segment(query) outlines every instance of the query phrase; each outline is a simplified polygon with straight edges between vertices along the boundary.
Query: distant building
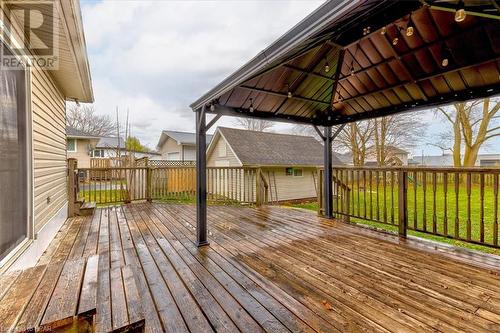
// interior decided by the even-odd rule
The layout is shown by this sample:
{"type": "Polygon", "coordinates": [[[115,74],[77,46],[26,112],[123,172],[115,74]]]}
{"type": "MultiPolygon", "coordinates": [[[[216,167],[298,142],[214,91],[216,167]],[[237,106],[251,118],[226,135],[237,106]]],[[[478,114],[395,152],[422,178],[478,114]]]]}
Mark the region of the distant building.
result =
{"type": "MultiPolygon", "coordinates": [[[[157,145],[157,151],[159,152],[161,159],[173,161],[182,161],[184,162],[196,160],[196,140],[195,133],[183,132],[177,131],[163,130],[157,145]]],[[[206,135],[207,146],[209,145],[213,135],[206,135]]]]}
{"type": "MultiPolygon", "coordinates": [[[[454,166],[453,158],[453,154],[442,154],[444,155],[431,156],[433,155],[414,156],[412,160],[410,161],[410,165],[417,166],[424,166],[445,167],[454,166]]],[[[480,167],[500,167],[500,154],[479,154],[477,158],[475,166],[480,167]]]]}
{"type": "MultiPolygon", "coordinates": [[[[387,158],[386,156],[386,166],[405,166],[409,164],[409,152],[397,147],[392,146],[388,146],[386,149],[387,158]]],[[[365,160],[365,166],[378,166],[377,158],[377,154],[374,145],[367,148],[365,160]]],[[[345,153],[339,153],[335,154],[344,164],[353,166],[353,156],[351,152],[345,153]]]]}
{"type": "Polygon", "coordinates": [[[123,138],[118,139],[117,137],[104,137],[92,135],[68,126],[66,130],[67,134],[67,157],[77,159],[77,164],[79,168],[91,168],[91,158],[112,158],[124,156],[132,154],[136,158],[149,157],[156,158],[160,155],[155,152],[135,152],[127,150],[123,138]]]}
{"type": "MultiPolygon", "coordinates": [[[[317,197],[317,168],[323,166],[323,146],[314,137],[244,130],[238,129],[219,127],[216,131],[207,151],[207,167],[260,167],[263,175],[270,186],[270,197],[274,201],[282,201],[308,199],[317,197]]],[[[341,161],[334,156],[333,165],[343,165],[341,161]]]]}

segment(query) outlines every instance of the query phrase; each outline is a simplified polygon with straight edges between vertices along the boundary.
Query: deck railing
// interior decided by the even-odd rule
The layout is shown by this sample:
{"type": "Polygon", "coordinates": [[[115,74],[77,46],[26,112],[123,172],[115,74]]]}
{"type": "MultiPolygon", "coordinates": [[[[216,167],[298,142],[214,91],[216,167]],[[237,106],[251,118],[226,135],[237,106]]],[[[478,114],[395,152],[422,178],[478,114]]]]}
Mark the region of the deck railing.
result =
{"type": "MultiPolygon", "coordinates": [[[[196,168],[192,166],[159,167],[153,166],[137,166],[133,167],[97,168],[75,168],[69,171],[70,175],[74,173],[74,180],[70,185],[70,193],[74,193],[75,201],[82,200],[99,204],[125,203],[137,200],[156,200],[195,201],[196,193],[196,168]]],[[[267,201],[267,183],[262,179],[260,170],[256,168],[230,167],[207,167],[207,198],[209,202],[222,203],[261,204],[267,201]]]]}
{"type": "MultiPolygon", "coordinates": [[[[498,198],[500,169],[470,168],[392,168],[367,167],[333,167],[334,213],[336,217],[350,218],[397,226],[401,235],[406,236],[407,230],[411,230],[488,246],[499,247],[498,216],[499,203],[498,198]]],[[[324,198],[319,195],[319,212],[323,214],[324,198]]],[[[323,170],[320,170],[320,180],[323,176],[323,170]]]]}

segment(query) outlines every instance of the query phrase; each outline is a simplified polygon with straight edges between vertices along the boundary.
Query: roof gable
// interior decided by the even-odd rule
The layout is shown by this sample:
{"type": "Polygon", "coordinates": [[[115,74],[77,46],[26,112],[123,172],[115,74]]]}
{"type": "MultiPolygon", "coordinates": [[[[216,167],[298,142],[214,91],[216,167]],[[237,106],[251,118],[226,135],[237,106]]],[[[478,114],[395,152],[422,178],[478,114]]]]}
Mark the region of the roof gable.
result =
{"type": "MultiPolygon", "coordinates": [[[[309,136],[302,136],[263,132],[220,127],[216,130],[226,141],[237,157],[243,165],[282,166],[292,165],[307,166],[316,166],[323,165],[323,145],[314,138],[309,136]]],[[[335,157],[333,157],[333,163],[337,165],[343,164],[335,157]]],[[[214,149],[210,145],[208,154],[214,149]]]]}
{"type": "MultiPolygon", "coordinates": [[[[164,130],[161,135],[159,141],[157,145],[159,147],[163,145],[168,138],[175,140],[178,144],[183,145],[196,145],[196,133],[178,131],[164,130]]],[[[207,147],[208,146],[213,136],[214,135],[206,134],[207,147]]]]}

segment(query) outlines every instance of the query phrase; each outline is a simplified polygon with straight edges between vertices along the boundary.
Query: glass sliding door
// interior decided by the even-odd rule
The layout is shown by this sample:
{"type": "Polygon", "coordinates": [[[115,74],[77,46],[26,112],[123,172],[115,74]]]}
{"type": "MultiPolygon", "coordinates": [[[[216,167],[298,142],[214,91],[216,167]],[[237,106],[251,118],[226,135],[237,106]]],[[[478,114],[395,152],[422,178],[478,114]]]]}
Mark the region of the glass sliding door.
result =
{"type": "MultiPolygon", "coordinates": [[[[29,127],[27,123],[26,71],[19,68],[10,68],[0,63],[0,261],[4,258],[20,243],[28,237],[28,213],[29,209],[28,188],[29,183],[27,131],[29,127]]],[[[0,40],[0,60],[5,56],[12,56],[12,52],[0,40]]]]}

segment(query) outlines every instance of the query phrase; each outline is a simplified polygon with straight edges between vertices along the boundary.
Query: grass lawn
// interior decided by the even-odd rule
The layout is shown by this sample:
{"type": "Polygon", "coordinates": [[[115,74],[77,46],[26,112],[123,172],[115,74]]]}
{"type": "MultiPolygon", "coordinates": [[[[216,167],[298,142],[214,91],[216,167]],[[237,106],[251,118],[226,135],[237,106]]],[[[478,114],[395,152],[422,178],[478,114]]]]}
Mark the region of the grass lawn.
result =
{"type": "MultiPolygon", "coordinates": [[[[379,202],[377,210],[377,192],[374,184],[371,193],[368,185],[366,191],[355,188],[350,197],[351,214],[355,216],[351,218],[352,222],[364,224],[390,231],[397,232],[398,216],[398,199],[397,186],[395,185],[391,196],[391,189],[389,185],[385,193],[386,203],[386,220],[384,220],[383,191],[380,186],[378,194],[379,202]],[[387,223],[377,223],[382,222],[387,221],[387,223]]],[[[410,182],[408,190],[408,226],[432,232],[434,220],[437,233],[444,234],[445,216],[445,197],[443,184],[436,184],[435,209],[434,208],[434,197],[432,184],[428,184],[424,195],[424,190],[422,184],[415,185],[410,182]]],[[[486,186],[484,190],[483,205],[481,205],[481,190],[479,185],[472,185],[470,197],[470,221],[471,239],[480,241],[481,223],[481,206],[483,206],[484,238],[486,243],[492,244],[494,235],[493,228],[495,217],[495,199],[493,186],[486,186]]],[[[447,190],[446,200],[447,210],[447,235],[455,235],[455,220],[458,215],[458,231],[460,237],[466,238],[467,234],[468,208],[468,198],[465,185],[460,185],[458,193],[458,214],[455,208],[456,200],[454,185],[450,183],[447,190]]],[[[431,235],[416,231],[408,230],[409,234],[424,238],[491,253],[500,254],[500,249],[472,244],[439,236],[431,235]]],[[[317,202],[291,205],[295,207],[317,211],[317,202]]]]}
{"type": "Polygon", "coordinates": [[[128,196],[127,190],[113,189],[110,190],[86,191],[80,191],[80,197],[84,199],[87,202],[95,202],[98,206],[102,206],[119,203],[123,203],[128,196]]]}

